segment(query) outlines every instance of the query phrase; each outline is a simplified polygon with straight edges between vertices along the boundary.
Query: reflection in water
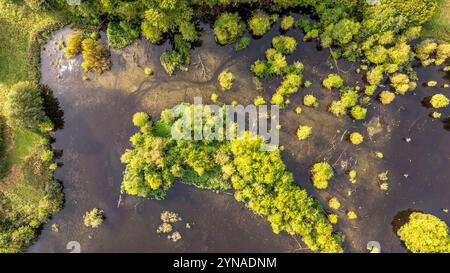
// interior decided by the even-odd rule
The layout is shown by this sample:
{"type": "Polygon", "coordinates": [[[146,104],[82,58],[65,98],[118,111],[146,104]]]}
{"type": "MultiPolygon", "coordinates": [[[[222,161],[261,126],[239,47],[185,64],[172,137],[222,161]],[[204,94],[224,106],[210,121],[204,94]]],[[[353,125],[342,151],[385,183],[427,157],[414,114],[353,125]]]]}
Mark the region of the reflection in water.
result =
{"type": "MultiPolygon", "coordinates": [[[[63,60],[55,67],[51,62],[63,54],[49,41],[42,55],[42,82],[52,89],[64,112],[64,128],[55,133],[56,141],[53,148],[65,151],[60,160],[65,164],[55,174],[65,185],[66,204],[63,210],[46,225],[39,239],[29,252],[66,252],[66,244],[71,241],[80,242],[81,252],[147,251],[195,251],[254,251],[258,252],[303,250],[301,241],[284,233],[276,235],[263,218],[253,214],[229,195],[200,190],[176,183],[164,201],[154,201],[120,194],[123,167],[119,157],[129,145],[129,138],[135,131],[130,120],[136,111],[145,111],[155,117],[163,110],[182,102],[193,102],[193,97],[202,96],[204,102],[208,104],[211,93],[216,92],[221,102],[229,104],[234,100],[242,104],[250,104],[258,94],[268,101],[281,80],[274,78],[264,79],[264,92],[256,92],[248,67],[258,58],[262,58],[273,37],[279,34],[279,26],[275,25],[267,35],[252,42],[249,48],[236,53],[233,46],[218,47],[210,30],[206,26],[201,45],[192,51],[192,64],[187,73],[178,73],[172,77],[166,75],[159,63],[159,54],[170,45],[153,46],[142,40],[122,50],[112,50],[112,70],[101,75],[89,74],[90,81],[83,81],[79,58],[72,61],[63,60]],[[175,243],[157,235],[155,231],[160,221],[159,216],[162,210],[176,211],[186,222],[193,223],[191,229],[180,228],[183,239],[175,243]],[[107,219],[102,227],[94,230],[84,227],[82,219],[84,212],[95,207],[104,209],[107,219]],[[220,91],[216,78],[225,67],[238,76],[231,91],[220,91]],[[149,77],[142,71],[147,65],[153,68],[155,76],[149,77]],[[54,223],[60,224],[60,232],[52,232],[50,226],[54,223]]],[[[450,206],[448,197],[450,188],[446,178],[450,176],[448,135],[439,123],[428,117],[430,109],[420,106],[421,101],[431,95],[428,87],[420,87],[413,93],[398,97],[390,106],[381,106],[376,100],[370,104],[366,122],[356,122],[347,117],[337,118],[326,112],[329,102],[339,97],[338,92],[323,89],[320,82],[330,73],[339,73],[349,85],[363,87],[363,76],[354,72],[355,64],[344,62],[334,63],[326,50],[317,51],[317,42],[300,43],[294,54],[288,56],[288,63],[301,59],[305,66],[304,78],[314,83],[309,89],[301,88],[298,93],[291,96],[291,104],[279,114],[282,126],[280,140],[285,149],[282,155],[289,171],[293,172],[297,183],[324,204],[331,197],[338,197],[343,207],[337,212],[341,218],[336,228],[346,235],[345,247],[347,251],[366,252],[367,241],[380,241],[384,252],[405,251],[390,225],[397,212],[412,208],[434,214],[448,223],[450,218],[440,210],[450,206]],[[335,168],[336,176],[326,191],[316,191],[309,181],[309,168],[314,162],[326,160],[335,168]],[[300,105],[304,94],[314,94],[319,100],[319,109],[304,107],[301,116],[293,110],[300,105]],[[358,148],[347,141],[348,132],[358,131],[367,136],[369,128],[372,134],[358,148]],[[306,141],[298,141],[295,132],[300,124],[313,127],[313,136],[306,141]],[[389,170],[389,192],[379,190],[377,174],[389,170]],[[359,216],[357,220],[349,221],[345,219],[345,210],[355,210],[359,216]],[[357,171],[357,184],[348,182],[347,173],[351,168],[357,171]],[[384,159],[375,158],[375,151],[383,151],[384,159]],[[412,137],[412,143],[405,143],[404,137],[412,137]]],[[[418,68],[419,79],[425,82],[444,74],[435,68],[418,68]]],[[[297,28],[285,33],[301,41],[302,35],[297,28]]],[[[52,35],[53,39],[71,32],[66,28],[52,35]]],[[[435,88],[444,94],[449,90],[435,88]]],[[[450,125],[448,119],[443,123],[450,125]]]]}
{"type": "Polygon", "coordinates": [[[46,114],[50,119],[54,125],[54,131],[61,130],[64,128],[64,113],[60,106],[58,99],[55,97],[53,92],[48,85],[43,85],[41,89],[43,94],[43,104],[44,110],[46,114]]]}

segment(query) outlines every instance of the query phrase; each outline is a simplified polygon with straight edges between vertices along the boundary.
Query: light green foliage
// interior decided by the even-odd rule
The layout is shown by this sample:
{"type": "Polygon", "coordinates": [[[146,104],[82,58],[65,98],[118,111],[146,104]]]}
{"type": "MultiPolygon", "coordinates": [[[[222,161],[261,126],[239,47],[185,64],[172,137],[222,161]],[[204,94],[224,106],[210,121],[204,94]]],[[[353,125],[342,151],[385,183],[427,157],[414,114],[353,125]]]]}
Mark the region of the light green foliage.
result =
{"type": "Polygon", "coordinates": [[[350,220],[354,220],[357,219],[357,215],[356,212],[352,211],[347,211],[346,216],[347,214],[347,218],[350,220]]]}
{"type": "Polygon", "coordinates": [[[346,115],[347,111],[347,108],[345,104],[341,101],[332,101],[328,109],[329,112],[338,117],[346,115]]]}
{"type": "Polygon", "coordinates": [[[273,48],[269,48],[266,52],[266,57],[268,62],[270,74],[274,74],[280,77],[283,73],[283,69],[287,67],[287,63],[286,58],[282,53],[273,48]]]}
{"type": "Polygon", "coordinates": [[[178,34],[174,36],[174,50],[169,51],[165,51],[161,54],[160,61],[164,69],[169,75],[173,75],[173,74],[177,68],[185,64],[189,64],[191,61],[191,55],[190,51],[191,47],[191,44],[185,40],[182,35],[178,34]]]}
{"type": "Polygon", "coordinates": [[[7,95],[3,98],[3,86],[0,87],[2,93],[1,100],[4,107],[2,112],[6,115],[6,120],[8,125],[4,124],[5,117],[0,120],[0,175],[2,179],[0,185],[0,253],[20,252],[25,250],[34,240],[38,234],[42,224],[46,222],[51,215],[55,213],[61,208],[63,200],[61,185],[52,178],[56,166],[53,153],[50,146],[50,139],[48,132],[53,126],[49,118],[45,115],[41,91],[39,87],[28,82],[21,82],[8,89],[7,95]]]}
{"type": "Polygon", "coordinates": [[[435,65],[440,65],[444,63],[449,57],[450,59],[450,43],[441,43],[437,48],[436,52],[436,56],[435,65]]]}
{"type": "Polygon", "coordinates": [[[246,48],[250,45],[251,41],[251,38],[246,36],[240,38],[236,45],[236,50],[240,51],[241,50],[245,49],[246,48]]]}
{"type": "Polygon", "coordinates": [[[417,212],[413,212],[409,217],[409,221],[396,232],[400,238],[411,252],[416,253],[450,253],[450,237],[448,227],[445,222],[433,215],[417,212]]]}
{"type": "Polygon", "coordinates": [[[440,112],[436,112],[436,111],[431,114],[431,115],[434,119],[438,119],[442,117],[442,114],[440,112]]]}
{"type": "Polygon", "coordinates": [[[330,208],[335,210],[339,209],[341,205],[339,201],[336,197],[333,197],[329,199],[328,204],[330,208]]]}
{"type": "Polygon", "coordinates": [[[375,66],[375,67],[371,69],[367,72],[366,77],[367,80],[370,85],[375,85],[375,86],[379,85],[379,84],[383,78],[383,74],[384,70],[382,66],[375,66]]]}
{"type": "Polygon", "coordinates": [[[350,112],[352,117],[356,120],[361,120],[365,119],[367,113],[367,109],[366,108],[359,106],[361,105],[357,105],[352,107],[350,112]]]}
{"type": "Polygon", "coordinates": [[[99,208],[95,208],[90,211],[86,212],[83,218],[84,222],[84,225],[87,227],[96,228],[100,226],[103,222],[104,218],[104,214],[103,210],[97,209],[99,208]]]}
{"type": "Polygon", "coordinates": [[[264,77],[268,77],[271,73],[271,71],[270,64],[266,61],[257,60],[251,67],[251,70],[254,75],[259,78],[264,77]]]}
{"type": "Polygon", "coordinates": [[[328,109],[328,111],[338,117],[343,116],[347,113],[347,109],[356,105],[359,96],[356,90],[355,90],[351,88],[345,87],[341,89],[340,94],[340,100],[336,101],[332,101],[328,109]]]}
{"type": "Polygon", "coordinates": [[[223,45],[233,43],[242,35],[245,30],[245,25],[242,21],[238,13],[233,13],[225,12],[220,15],[217,19],[214,24],[214,31],[216,39],[219,43],[223,45]]]}
{"type": "MultiPolygon", "coordinates": [[[[154,124],[143,114],[139,114],[140,131],[130,138],[133,148],[127,151],[122,155],[121,160],[126,166],[122,188],[123,192],[144,197],[148,196],[154,199],[163,199],[176,178],[180,179],[184,183],[207,189],[228,189],[230,186],[222,177],[220,164],[216,163],[217,157],[227,152],[220,142],[204,140],[195,142],[186,140],[182,141],[176,141],[171,138],[171,128],[174,122],[171,110],[166,110],[161,115],[161,120],[154,124]]],[[[183,114],[192,113],[194,107],[190,105],[183,105],[183,114]]],[[[214,124],[214,118],[210,120],[208,124],[214,124]]],[[[229,172],[229,164],[225,168],[229,172]]]]}
{"type": "Polygon", "coordinates": [[[212,93],[211,96],[211,101],[216,102],[218,101],[218,95],[216,93],[212,93]]]}
{"type": "Polygon", "coordinates": [[[82,41],[82,49],[83,61],[81,65],[85,72],[92,70],[93,72],[101,73],[105,71],[110,69],[110,58],[109,60],[110,55],[109,51],[103,46],[99,40],[94,40],[89,38],[82,41]]]}
{"type": "Polygon", "coordinates": [[[116,48],[123,48],[128,45],[130,45],[134,40],[138,38],[140,33],[138,29],[128,22],[124,21],[118,22],[112,22],[108,23],[107,29],[107,33],[108,41],[109,46],[116,48]]]}
{"type": "Polygon", "coordinates": [[[338,215],[334,214],[330,214],[326,217],[328,217],[329,222],[333,224],[337,224],[338,220],[338,215]]]}
{"type": "Polygon", "coordinates": [[[257,60],[252,66],[251,69],[256,77],[266,77],[272,75],[283,76],[281,84],[271,98],[271,103],[283,108],[289,103],[289,96],[292,94],[297,92],[302,83],[303,74],[302,74],[304,67],[303,63],[299,61],[295,61],[292,65],[288,65],[287,63],[285,54],[290,54],[296,49],[296,41],[294,38],[280,35],[272,39],[273,48],[266,49],[266,61],[257,60]]]}
{"type": "Polygon", "coordinates": [[[254,105],[257,106],[266,104],[266,103],[263,97],[259,96],[257,97],[256,97],[254,101],[254,105]]]}
{"type": "Polygon", "coordinates": [[[169,75],[173,75],[176,69],[181,63],[181,57],[179,53],[175,51],[166,51],[161,54],[160,59],[161,64],[165,70],[169,75]]]}
{"type": "Polygon", "coordinates": [[[173,75],[176,69],[184,64],[190,64],[190,47],[191,47],[190,43],[185,40],[180,34],[176,34],[174,38],[174,50],[166,51],[161,54],[160,60],[161,64],[165,70],[169,75],[173,75]]]}
{"type": "Polygon", "coordinates": [[[218,79],[220,86],[222,89],[223,90],[229,90],[232,88],[234,79],[234,75],[229,71],[228,70],[224,70],[219,74],[218,79]]]}
{"type": "Polygon", "coordinates": [[[193,29],[193,25],[189,25],[193,15],[193,10],[188,0],[162,0],[160,1],[150,1],[147,6],[148,8],[144,13],[144,19],[142,22],[141,27],[143,35],[152,43],[157,43],[161,41],[163,37],[163,35],[169,32],[175,32],[180,31],[184,39],[192,41],[196,39],[195,28],[193,29]]]}
{"type": "Polygon", "coordinates": [[[439,44],[433,40],[427,39],[420,43],[415,46],[416,55],[421,61],[423,66],[433,65],[440,65],[444,63],[450,56],[450,43],[441,43],[439,44]]]}
{"type": "Polygon", "coordinates": [[[283,79],[280,86],[277,89],[275,93],[272,98],[271,103],[275,104],[281,107],[284,107],[285,103],[285,97],[290,97],[288,96],[297,92],[301,84],[302,79],[302,75],[294,74],[287,74],[283,79]]]}
{"type": "Polygon", "coordinates": [[[297,138],[300,140],[304,140],[308,138],[312,133],[312,127],[308,126],[299,126],[297,130],[297,138]]]}
{"type": "Polygon", "coordinates": [[[297,44],[296,40],[292,37],[280,35],[281,36],[274,37],[272,40],[272,46],[279,52],[283,54],[291,54],[296,48],[297,44]]]}
{"type": "Polygon", "coordinates": [[[428,81],[427,84],[428,87],[435,87],[437,84],[437,82],[435,81],[428,81]]]}
{"type": "Polygon", "coordinates": [[[436,94],[432,96],[430,100],[430,103],[433,108],[442,108],[448,106],[450,101],[449,100],[445,95],[441,94],[436,94]]]}
{"type": "Polygon", "coordinates": [[[271,17],[267,14],[261,11],[255,11],[249,21],[248,20],[248,25],[254,36],[262,36],[270,29],[271,25],[273,22],[271,17]]]}
{"type": "Polygon", "coordinates": [[[356,132],[352,132],[349,136],[349,139],[352,144],[357,145],[361,144],[363,142],[364,138],[360,133],[356,132]]]}
{"type": "Polygon", "coordinates": [[[404,95],[406,92],[411,90],[415,88],[415,83],[410,81],[408,75],[400,73],[399,73],[390,77],[391,86],[395,89],[396,93],[404,95]]]}
{"type": "Polygon", "coordinates": [[[391,103],[395,98],[395,93],[388,91],[382,91],[379,95],[379,99],[382,104],[386,105],[391,103]]]}
{"type": "Polygon", "coordinates": [[[364,94],[368,96],[372,96],[375,92],[377,88],[377,86],[375,85],[368,85],[364,90],[364,94]]]}
{"type": "Polygon", "coordinates": [[[314,107],[314,108],[318,107],[318,103],[316,97],[310,94],[308,94],[303,97],[303,104],[306,106],[314,107]]]}
{"type": "Polygon", "coordinates": [[[353,169],[348,172],[348,177],[349,181],[353,184],[356,183],[356,178],[357,174],[356,170],[353,170],[353,169]]]}
{"type": "Polygon", "coordinates": [[[256,213],[267,217],[275,233],[285,230],[290,234],[297,234],[301,236],[303,241],[314,251],[327,252],[342,252],[339,243],[339,238],[332,234],[332,227],[325,219],[324,215],[315,209],[316,203],[306,195],[305,191],[293,184],[293,178],[291,173],[287,172],[281,158],[279,150],[268,152],[261,151],[259,147],[262,142],[261,138],[247,138],[234,140],[231,145],[231,151],[234,156],[233,162],[236,168],[236,172],[232,179],[233,186],[236,191],[235,195],[236,199],[243,202],[256,213]],[[258,166],[271,166],[262,169],[258,166]],[[313,216],[312,209],[317,213],[313,216]]]}
{"type": "Polygon", "coordinates": [[[328,180],[332,178],[334,176],[334,172],[333,169],[329,163],[325,162],[318,162],[320,163],[315,163],[312,167],[310,171],[311,173],[311,177],[313,185],[318,189],[326,189],[328,186],[329,181],[328,180]]]}
{"type": "Polygon", "coordinates": [[[343,79],[338,75],[336,74],[329,74],[326,79],[324,79],[322,83],[324,87],[330,90],[334,88],[341,88],[344,83],[343,79]]]}
{"type": "Polygon", "coordinates": [[[144,69],[144,73],[149,76],[153,75],[153,72],[152,68],[148,67],[145,67],[144,69]]]}
{"type": "Polygon", "coordinates": [[[132,122],[133,120],[133,125],[140,128],[143,128],[148,125],[151,125],[150,121],[150,117],[147,113],[143,112],[138,112],[134,114],[133,117],[132,122]]]}
{"type": "Polygon", "coordinates": [[[281,22],[281,28],[282,30],[286,30],[290,29],[294,25],[295,21],[294,17],[290,16],[287,16],[283,17],[283,18],[281,22]]]}
{"type": "Polygon", "coordinates": [[[422,61],[422,65],[427,66],[433,63],[434,63],[435,59],[431,59],[433,54],[437,48],[438,44],[433,40],[429,39],[426,39],[415,46],[415,50],[417,58],[418,58],[422,61]]]}
{"type": "Polygon", "coordinates": [[[360,23],[354,21],[350,19],[342,19],[337,23],[333,29],[332,33],[332,37],[333,39],[336,43],[341,45],[348,44],[356,34],[358,34],[360,27],[360,23]]]}
{"type": "Polygon", "coordinates": [[[29,82],[22,82],[13,86],[7,95],[3,111],[5,116],[10,127],[17,129],[30,129],[35,130],[39,128],[39,125],[49,121],[48,117],[45,114],[43,106],[43,99],[39,87],[29,82]]]}
{"type": "Polygon", "coordinates": [[[72,59],[73,58],[81,51],[81,47],[82,37],[83,33],[82,32],[78,30],[79,31],[75,31],[67,37],[67,44],[65,48],[64,49],[65,54],[68,59],[72,59]]]}
{"type": "MultiPolygon", "coordinates": [[[[266,151],[260,149],[264,141],[261,137],[251,138],[248,134],[231,142],[174,140],[170,136],[170,129],[177,120],[172,120],[170,109],[162,112],[161,119],[149,130],[142,130],[131,138],[133,149],[127,150],[121,159],[126,165],[122,190],[130,194],[142,196],[149,196],[155,199],[162,199],[176,177],[184,183],[207,189],[230,189],[229,178],[235,191],[234,196],[238,201],[242,202],[254,212],[267,218],[276,234],[284,230],[293,235],[299,235],[308,247],[313,251],[326,252],[342,252],[341,243],[342,238],[334,233],[331,225],[327,220],[320,205],[307,195],[306,191],[300,188],[294,183],[292,174],[287,172],[278,149],[266,151]],[[153,179],[159,179],[157,184],[152,183],[153,179]]],[[[183,105],[188,108],[193,106],[183,105]]]]}
{"type": "MultiPolygon", "coordinates": [[[[305,41],[311,41],[309,40],[315,39],[319,37],[319,30],[317,29],[313,29],[309,31],[304,35],[303,40],[303,41],[307,42],[305,41]]],[[[322,38],[322,42],[323,47],[328,47],[324,45],[323,44],[324,44],[324,40],[322,38]]]]}
{"type": "Polygon", "coordinates": [[[181,35],[183,39],[184,40],[188,42],[194,42],[198,40],[198,33],[196,29],[194,24],[190,22],[184,22],[179,25],[179,30],[181,35]]]}
{"type": "Polygon", "coordinates": [[[369,62],[376,64],[383,64],[386,60],[388,56],[388,51],[384,46],[378,45],[366,51],[365,52],[366,57],[369,62]]]}

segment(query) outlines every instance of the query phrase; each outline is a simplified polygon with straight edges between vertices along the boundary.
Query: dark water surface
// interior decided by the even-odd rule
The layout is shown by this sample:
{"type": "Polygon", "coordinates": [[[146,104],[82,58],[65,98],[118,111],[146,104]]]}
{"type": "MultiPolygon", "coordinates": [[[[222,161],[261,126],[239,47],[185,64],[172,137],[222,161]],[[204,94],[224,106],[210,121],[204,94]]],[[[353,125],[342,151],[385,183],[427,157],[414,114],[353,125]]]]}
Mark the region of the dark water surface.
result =
{"type": "MultiPolygon", "coordinates": [[[[123,50],[112,50],[112,70],[101,75],[89,74],[89,80],[82,81],[81,59],[58,61],[62,53],[55,45],[60,37],[65,37],[71,30],[66,28],[55,33],[42,54],[42,83],[51,86],[64,112],[65,127],[55,133],[54,149],[63,150],[62,165],[55,175],[63,182],[66,199],[65,207],[44,228],[37,242],[30,248],[29,252],[69,252],[65,245],[71,241],[79,241],[82,252],[173,252],[177,251],[254,252],[292,252],[306,251],[301,240],[284,233],[274,234],[266,220],[253,214],[229,194],[206,191],[176,183],[164,201],[156,201],[119,194],[124,166],[120,163],[120,156],[129,145],[129,137],[136,131],[130,120],[136,111],[146,111],[156,118],[162,110],[184,101],[192,102],[194,96],[202,96],[204,102],[209,103],[211,93],[216,92],[221,102],[230,103],[233,99],[244,105],[252,102],[258,94],[252,82],[249,67],[257,58],[263,58],[272,38],[280,32],[276,24],[268,34],[252,43],[246,50],[236,53],[232,46],[222,47],[215,44],[211,30],[203,31],[202,46],[193,51],[189,72],[178,72],[173,78],[166,75],[159,63],[159,54],[170,45],[154,46],[142,40],[123,50]],[[154,231],[160,223],[159,216],[164,209],[178,212],[184,220],[175,227],[184,237],[175,244],[154,231]],[[99,229],[86,228],[83,224],[83,213],[95,207],[105,210],[106,220],[99,229]],[[233,90],[224,92],[219,90],[216,76],[225,68],[230,69],[237,77],[233,90]],[[153,67],[155,75],[148,78],[143,71],[144,66],[153,67]],[[53,223],[60,224],[60,232],[53,232],[50,228],[53,223]],[[190,223],[193,228],[187,229],[184,223],[190,223]]],[[[389,106],[382,106],[374,100],[370,105],[366,122],[354,122],[348,117],[336,118],[325,111],[331,100],[338,97],[337,91],[327,91],[319,86],[328,73],[339,73],[349,85],[362,85],[362,76],[355,73],[355,64],[343,62],[336,64],[330,59],[328,50],[318,51],[316,42],[302,43],[300,30],[291,30],[286,34],[296,37],[299,42],[296,52],[288,57],[288,61],[301,60],[305,65],[304,77],[314,83],[308,90],[303,88],[291,97],[291,104],[281,112],[281,144],[285,146],[283,157],[289,169],[295,176],[297,182],[326,206],[327,199],[333,195],[340,199],[342,207],[338,212],[340,218],[336,229],[346,235],[345,251],[364,252],[368,241],[380,241],[383,252],[406,252],[393,230],[392,222],[398,213],[407,210],[418,210],[433,214],[450,224],[449,216],[441,209],[450,207],[450,147],[448,143],[450,132],[444,129],[449,110],[443,110],[443,120],[433,120],[428,115],[433,111],[420,105],[422,100],[438,91],[450,96],[449,89],[425,87],[421,85],[431,79],[438,81],[439,86],[448,81],[443,72],[434,67],[417,69],[419,77],[418,90],[399,97],[389,106]],[[314,163],[324,159],[333,164],[337,174],[326,191],[316,191],[308,180],[308,169],[314,163]],[[300,105],[304,94],[315,94],[319,99],[320,106],[318,110],[304,107],[301,115],[295,114],[294,109],[300,105]],[[313,126],[313,136],[307,141],[299,142],[294,133],[300,124],[313,126]],[[359,146],[350,145],[345,137],[349,131],[361,131],[365,136],[365,142],[359,146]],[[389,170],[389,191],[381,191],[378,186],[377,173],[389,170]],[[358,171],[357,184],[349,183],[345,172],[353,168],[358,171]],[[382,127],[369,139],[366,128],[379,120],[382,127]],[[346,210],[355,210],[359,219],[350,221],[345,218],[346,210]],[[375,151],[383,151],[385,158],[381,160],[374,156],[375,151]],[[412,137],[411,144],[404,141],[405,137],[412,137]]],[[[262,94],[268,102],[279,83],[278,79],[268,79],[262,94]]]]}

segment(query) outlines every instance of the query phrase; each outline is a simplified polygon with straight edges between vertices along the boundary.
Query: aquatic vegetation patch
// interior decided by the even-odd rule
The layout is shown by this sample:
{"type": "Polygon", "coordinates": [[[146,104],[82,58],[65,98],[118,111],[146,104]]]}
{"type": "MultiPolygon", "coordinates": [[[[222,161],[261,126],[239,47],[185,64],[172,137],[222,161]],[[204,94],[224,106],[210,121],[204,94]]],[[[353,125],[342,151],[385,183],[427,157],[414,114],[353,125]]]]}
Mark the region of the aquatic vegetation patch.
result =
{"type": "Polygon", "coordinates": [[[96,208],[95,208],[90,211],[87,211],[83,217],[85,227],[86,226],[87,227],[96,228],[103,224],[104,218],[104,211],[100,209],[96,208]]]}
{"type": "Polygon", "coordinates": [[[318,189],[325,189],[328,187],[329,181],[334,175],[334,172],[332,166],[327,162],[318,162],[320,163],[316,163],[312,166],[310,171],[311,175],[311,179],[314,186],[318,189]]]}
{"type": "MultiPolygon", "coordinates": [[[[129,194],[156,199],[163,199],[175,180],[204,189],[234,189],[236,199],[244,204],[254,212],[265,217],[270,222],[275,233],[286,231],[290,234],[301,236],[303,240],[312,250],[322,252],[342,252],[341,244],[342,238],[333,232],[333,228],[327,219],[320,204],[294,183],[292,174],[287,171],[281,157],[279,148],[268,152],[260,149],[265,140],[259,137],[251,137],[247,134],[242,138],[238,138],[230,141],[202,140],[173,140],[170,136],[170,128],[178,121],[172,117],[171,109],[162,112],[160,120],[153,123],[148,115],[138,112],[138,118],[134,118],[133,122],[140,128],[140,132],[130,138],[133,148],[125,151],[121,159],[126,166],[122,187],[122,191],[129,194]]],[[[323,176],[327,179],[331,178],[329,170],[324,173],[318,173],[317,176],[323,176]]]]}
{"type": "Polygon", "coordinates": [[[414,212],[409,215],[408,222],[399,228],[397,234],[411,252],[416,253],[450,253],[450,236],[448,228],[445,222],[433,215],[419,212],[414,212]]]}

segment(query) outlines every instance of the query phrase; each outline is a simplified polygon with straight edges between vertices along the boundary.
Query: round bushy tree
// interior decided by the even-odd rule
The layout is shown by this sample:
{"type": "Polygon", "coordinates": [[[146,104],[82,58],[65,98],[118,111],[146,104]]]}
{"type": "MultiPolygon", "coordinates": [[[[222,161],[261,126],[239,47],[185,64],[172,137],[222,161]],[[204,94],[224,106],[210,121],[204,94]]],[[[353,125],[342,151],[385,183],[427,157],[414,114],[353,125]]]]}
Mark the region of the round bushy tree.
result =
{"type": "Polygon", "coordinates": [[[424,213],[414,212],[409,217],[409,221],[398,230],[397,233],[406,246],[411,252],[420,253],[431,253],[433,252],[450,253],[450,237],[446,223],[433,215],[424,213]]]}
{"type": "Polygon", "coordinates": [[[10,126],[14,128],[25,129],[37,129],[40,124],[49,121],[44,111],[43,104],[43,100],[40,89],[38,86],[29,82],[22,82],[13,86],[7,96],[4,108],[4,113],[10,126]]]}

